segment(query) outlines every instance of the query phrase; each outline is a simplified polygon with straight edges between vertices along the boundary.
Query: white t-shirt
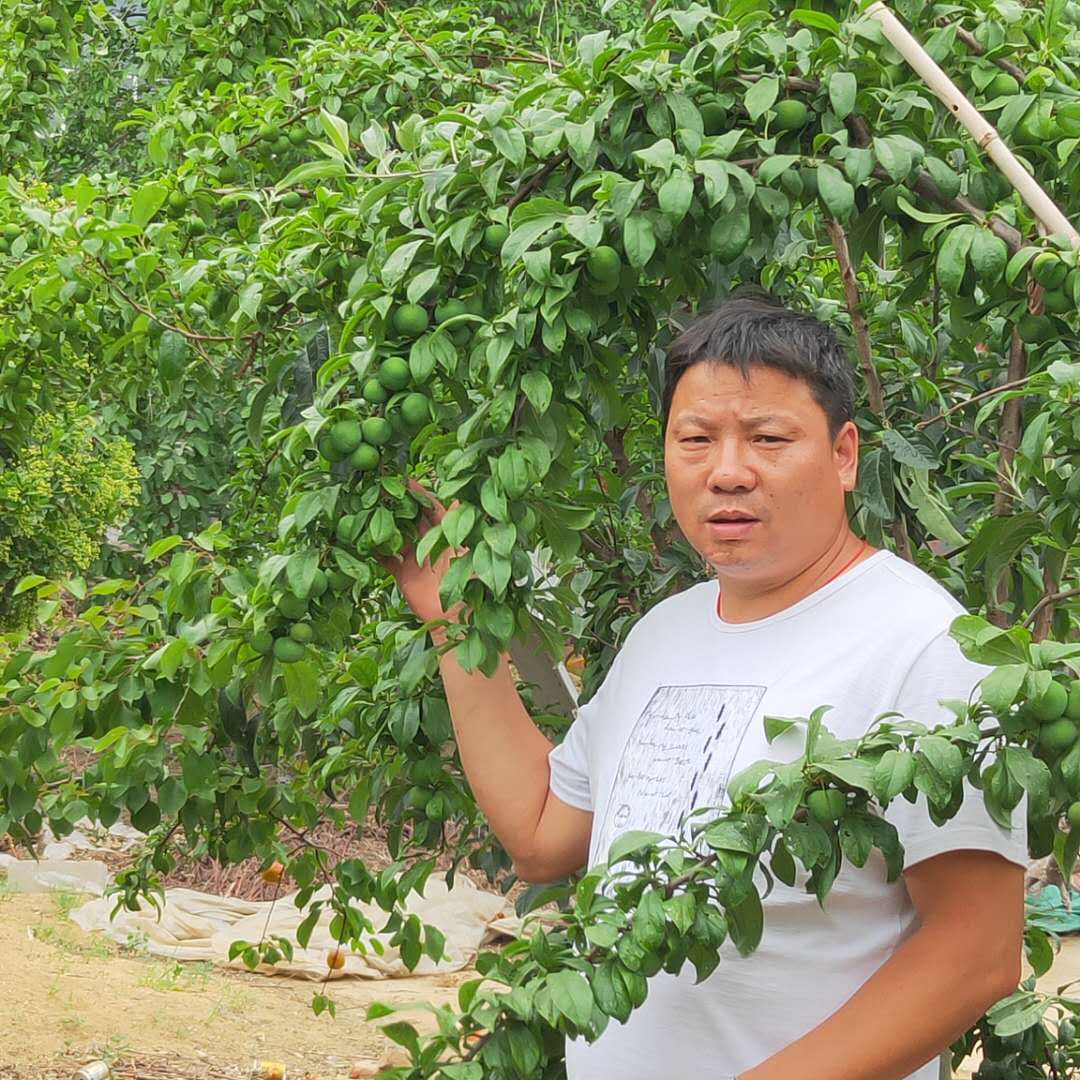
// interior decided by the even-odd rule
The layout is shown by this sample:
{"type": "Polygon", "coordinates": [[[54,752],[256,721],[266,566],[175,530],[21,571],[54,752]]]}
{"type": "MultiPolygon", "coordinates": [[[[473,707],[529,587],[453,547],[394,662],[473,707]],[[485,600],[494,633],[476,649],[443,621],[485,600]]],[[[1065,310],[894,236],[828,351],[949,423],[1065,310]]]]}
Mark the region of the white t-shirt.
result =
{"type": "MultiPolygon", "coordinates": [[[[765,740],[763,716],[807,716],[817,705],[832,705],[822,724],[839,739],[861,737],[881,713],[894,710],[929,725],[955,720],[940,699],[965,699],[989,669],[966,660],[947,629],[963,607],[926,573],[883,549],[784,611],[754,622],[727,624],[717,616],[718,582],[705,581],[659,603],[633,627],[598,692],[580,709],[564,740],[550,752],[551,790],[568,804],[594,813],[589,865],[605,861],[612,841],[625,830],[644,829],[675,835],[681,816],[694,807],[723,806],[729,777],[757,760],[793,761],[804,750],[805,726],[796,726],[769,743],[765,740]]],[[[764,934],[758,949],[744,959],[727,940],[717,969],[699,986],[691,962],[674,976],[661,971],[648,981],[648,997],[623,1025],[613,1019],[596,1042],[566,1041],[568,1080],[651,1080],[665,1076],[696,1076],[727,1077],[754,1067],[810,1031],[839,1009],[917,928],[917,916],[901,877],[888,885],[883,857],[876,848],[862,869],[845,862],[821,910],[798,860],[794,887],[777,881],[764,903],[764,934]]],[[[1021,866],[1027,863],[1026,797],[1014,811],[1011,834],[990,819],[978,791],[967,782],[960,811],[941,828],[931,822],[923,794],[914,805],[897,797],[884,814],[898,830],[906,866],[955,848],[990,850],[1021,866]]],[[[912,1074],[909,1080],[939,1080],[937,1057],[912,1074]]],[[[757,884],[763,892],[766,880],[758,868],[757,884]]]]}

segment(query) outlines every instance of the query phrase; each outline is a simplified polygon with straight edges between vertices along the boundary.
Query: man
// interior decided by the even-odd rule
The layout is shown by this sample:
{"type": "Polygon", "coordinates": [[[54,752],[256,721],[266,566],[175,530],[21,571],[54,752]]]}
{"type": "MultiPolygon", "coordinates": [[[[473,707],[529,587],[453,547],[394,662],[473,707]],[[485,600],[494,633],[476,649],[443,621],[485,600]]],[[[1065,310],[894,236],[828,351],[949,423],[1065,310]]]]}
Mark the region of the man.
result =
{"type": "MultiPolygon", "coordinates": [[[[463,765],[479,803],[524,880],[547,882],[606,859],[611,842],[629,828],[675,833],[693,808],[721,805],[732,774],[762,758],[792,760],[801,753],[803,729],[795,727],[768,745],[763,730],[764,715],[805,716],[818,705],[832,705],[824,724],[841,739],[862,736],[880,714],[893,710],[930,725],[953,719],[940,700],[965,699],[988,670],[965,659],[947,629],[962,607],[928,575],[884,549],[875,551],[850,531],[844,497],[855,487],[858,453],[851,363],[828,326],[807,314],[786,309],[760,289],[733,296],[694,322],[669,348],[663,409],[666,481],[677,524],[720,581],[707,580],[659,603],[632,628],[597,694],[581,707],[563,742],[554,748],[529,720],[505,661],[493,678],[464,673],[450,652],[440,662],[463,765]]],[[[624,1024],[610,1023],[596,1043],[567,1043],[569,1080],[654,1080],[669,1077],[754,1080],[939,1080],[939,1057],[991,1004],[1016,989],[1021,973],[1026,804],[1015,809],[1011,834],[994,823],[970,784],[961,811],[942,828],[930,822],[924,795],[913,805],[899,798],[886,811],[906,850],[903,877],[889,885],[877,850],[860,870],[845,862],[822,912],[801,870],[793,888],[778,882],[765,902],[765,932],[758,950],[744,959],[725,943],[719,968],[698,987],[692,966],[650,979],[648,999],[624,1024]]],[[[390,566],[418,617],[443,619],[437,589],[450,557],[420,568],[409,554],[390,566]]]]}

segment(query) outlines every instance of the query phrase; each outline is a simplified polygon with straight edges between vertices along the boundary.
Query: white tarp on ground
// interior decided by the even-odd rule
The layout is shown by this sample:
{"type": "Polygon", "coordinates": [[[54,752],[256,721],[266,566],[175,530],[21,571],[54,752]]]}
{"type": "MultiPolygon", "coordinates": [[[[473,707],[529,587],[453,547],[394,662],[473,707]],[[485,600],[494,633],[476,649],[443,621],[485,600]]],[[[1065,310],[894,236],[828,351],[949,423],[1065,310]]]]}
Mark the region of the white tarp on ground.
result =
{"type": "MultiPolygon", "coordinates": [[[[111,878],[104,862],[92,859],[66,859],[74,850],[124,850],[138,843],[143,834],[119,823],[105,832],[84,819],[70,836],[59,842],[48,831],[45,858],[37,861],[0,854],[0,871],[6,871],[8,883],[20,891],[43,891],[55,888],[93,893],[99,896],[71,912],[71,918],[86,931],[101,931],[123,945],[138,943],[151,954],[186,961],[210,961],[227,966],[230,945],[239,939],[253,944],[277,934],[294,942],[294,960],[259,966],[258,971],[322,980],[327,974],[327,955],[337,945],[330,932],[331,910],[325,905],[306,949],[296,944],[295,931],[308,912],[296,910],[291,893],[274,901],[248,901],[182,888],[167,889],[160,911],[143,899],[138,913],[120,909],[113,921],[109,918],[117,898],[102,896],[111,878]]],[[[478,888],[470,879],[458,873],[450,890],[443,874],[431,874],[421,894],[411,893],[401,905],[402,911],[438,928],[445,937],[444,958],[437,964],[424,954],[413,972],[406,967],[396,946],[389,945],[392,932],[379,933],[389,917],[377,904],[355,904],[376,928],[372,935],[383,944],[382,956],[369,948],[366,954],[346,949],[346,966],[332,973],[332,978],[353,977],[382,979],[460,970],[470,965],[481,947],[502,937],[520,937],[522,924],[509,900],[478,888]]],[[[329,900],[330,889],[322,888],[313,898],[329,900]]],[[[230,966],[243,968],[239,957],[230,966]]]]}
{"type": "MultiPolygon", "coordinates": [[[[108,896],[92,900],[71,912],[71,918],[86,931],[100,931],[124,945],[139,940],[151,954],[187,961],[209,961],[228,966],[229,947],[237,939],[255,943],[277,933],[294,943],[294,960],[259,966],[259,971],[321,980],[328,974],[327,955],[337,945],[330,932],[331,910],[325,905],[306,949],[295,943],[295,931],[308,912],[296,909],[291,894],[272,901],[254,902],[178,888],[166,890],[161,915],[143,899],[140,912],[119,911],[114,921],[108,917],[117,900],[108,896]]],[[[382,979],[460,970],[472,963],[480,947],[501,937],[515,937],[521,933],[521,923],[508,900],[480,889],[463,875],[456,875],[453,888],[448,890],[444,876],[433,874],[426,883],[422,895],[414,892],[401,904],[402,911],[438,928],[445,937],[444,956],[438,965],[425,955],[411,972],[401,959],[397,947],[389,944],[392,933],[379,933],[389,915],[375,903],[354,905],[374,924],[374,934],[384,946],[383,956],[368,948],[367,955],[347,949],[345,966],[331,976],[382,979]]],[[[315,893],[315,899],[330,899],[330,889],[324,888],[315,893]]],[[[239,957],[230,966],[243,968],[239,957]]]]}

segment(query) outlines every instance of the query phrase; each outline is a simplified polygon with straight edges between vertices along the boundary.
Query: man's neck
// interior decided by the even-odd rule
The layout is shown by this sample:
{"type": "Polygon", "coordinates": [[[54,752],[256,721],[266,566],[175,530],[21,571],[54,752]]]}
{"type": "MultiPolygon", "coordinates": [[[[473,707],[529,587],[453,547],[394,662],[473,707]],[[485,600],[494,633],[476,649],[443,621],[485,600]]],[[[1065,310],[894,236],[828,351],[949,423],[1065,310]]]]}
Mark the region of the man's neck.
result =
{"type": "Polygon", "coordinates": [[[873,555],[875,551],[846,528],[843,533],[815,560],[787,580],[762,584],[719,574],[723,621],[730,623],[743,623],[761,620],[792,606],[822,587],[832,579],[873,555]]]}

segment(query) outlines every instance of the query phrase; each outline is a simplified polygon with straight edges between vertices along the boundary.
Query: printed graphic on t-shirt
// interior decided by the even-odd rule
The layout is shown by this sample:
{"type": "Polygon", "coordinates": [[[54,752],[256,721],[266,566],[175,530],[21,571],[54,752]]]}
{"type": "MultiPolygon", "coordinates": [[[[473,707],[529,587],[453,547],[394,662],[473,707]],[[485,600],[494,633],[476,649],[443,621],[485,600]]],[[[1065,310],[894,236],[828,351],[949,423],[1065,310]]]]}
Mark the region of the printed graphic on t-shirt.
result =
{"type": "MultiPolygon", "coordinates": [[[[645,830],[689,839],[690,833],[685,817],[696,808],[726,805],[726,791],[736,754],[765,691],[765,687],[738,685],[659,686],[636,722],[626,742],[600,827],[596,834],[593,862],[606,861],[610,845],[619,835],[632,830],[645,830]]],[[[709,815],[698,815],[694,823],[703,822],[709,815]]]]}

